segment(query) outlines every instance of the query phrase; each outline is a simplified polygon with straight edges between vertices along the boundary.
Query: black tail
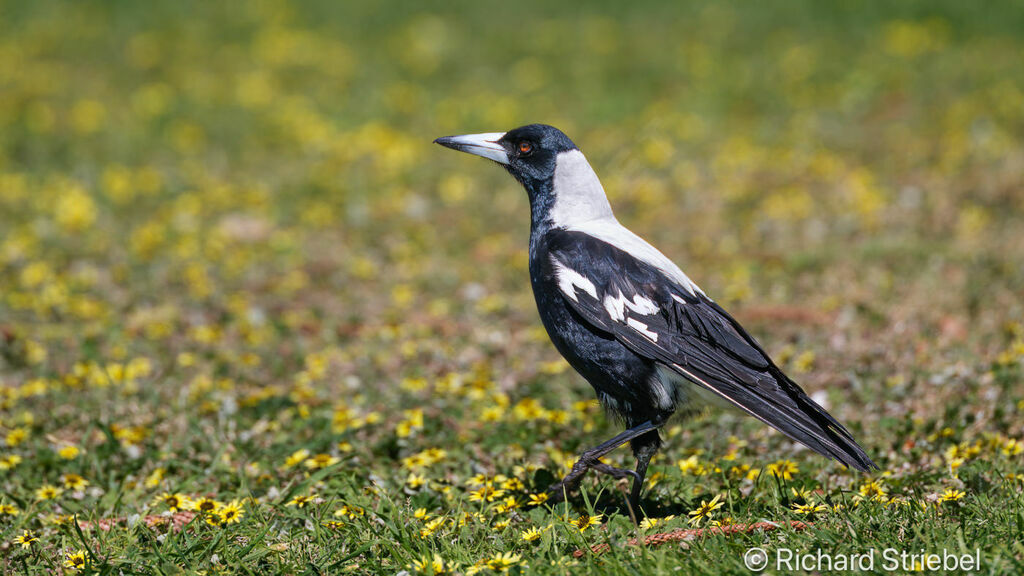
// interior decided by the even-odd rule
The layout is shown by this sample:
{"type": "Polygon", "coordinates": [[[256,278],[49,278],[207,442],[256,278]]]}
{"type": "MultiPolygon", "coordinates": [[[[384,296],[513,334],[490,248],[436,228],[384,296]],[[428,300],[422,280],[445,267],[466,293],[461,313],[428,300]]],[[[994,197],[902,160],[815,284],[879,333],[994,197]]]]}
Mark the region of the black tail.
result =
{"type": "Polygon", "coordinates": [[[688,366],[673,365],[674,369],[685,377],[715,393],[750,415],[773,427],[792,439],[803,444],[822,455],[833,459],[849,467],[865,472],[879,468],[855,441],[848,430],[803,392],[801,388],[774,366],[753,386],[740,384],[731,379],[716,377],[714,369],[702,370],[699,362],[693,362],[688,366]]]}

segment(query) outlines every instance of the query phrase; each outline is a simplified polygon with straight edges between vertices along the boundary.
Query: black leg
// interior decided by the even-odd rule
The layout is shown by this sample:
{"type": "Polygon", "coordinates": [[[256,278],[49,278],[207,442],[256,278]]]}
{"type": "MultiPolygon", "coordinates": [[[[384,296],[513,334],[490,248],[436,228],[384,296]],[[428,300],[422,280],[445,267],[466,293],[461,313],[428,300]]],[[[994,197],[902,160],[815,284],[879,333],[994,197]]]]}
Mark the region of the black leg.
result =
{"type": "Polygon", "coordinates": [[[655,429],[631,441],[631,447],[637,462],[636,473],[629,499],[629,504],[634,514],[639,514],[640,496],[649,463],[660,447],[661,441],[658,431],[655,429]]]}
{"type": "Polygon", "coordinates": [[[603,443],[582,453],[570,472],[558,483],[550,487],[548,491],[552,502],[558,502],[566,493],[574,488],[585,473],[590,469],[610,475],[616,478],[632,477],[634,482],[634,490],[638,483],[642,485],[642,479],[637,472],[616,468],[599,462],[599,459],[620,446],[635,439],[656,430],[657,426],[653,422],[649,421],[625,431],[603,443]]]}

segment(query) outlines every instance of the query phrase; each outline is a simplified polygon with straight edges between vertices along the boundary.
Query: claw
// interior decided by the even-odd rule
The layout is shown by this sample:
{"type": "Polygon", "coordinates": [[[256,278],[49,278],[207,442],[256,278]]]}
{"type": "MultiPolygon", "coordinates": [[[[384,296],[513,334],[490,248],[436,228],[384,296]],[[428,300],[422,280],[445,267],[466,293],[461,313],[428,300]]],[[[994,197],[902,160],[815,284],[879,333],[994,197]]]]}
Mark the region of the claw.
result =
{"type": "Polygon", "coordinates": [[[627,476],[631,477],[636,481],[641,481],[638,473],[632,470],[616,468],[600,462],[598,462],[590,466],[594,470],[611,476],[617,479],[627,478],[627,476]]]}
{"type": "Polygon", "coordinates": [[[632,470],[617,468],[599,461],[581,457],[573,466],[572,470],[559,482],[548,488],[549,502],[560,502],[564,493],[574,489],[582,477],[589,469],[620,479],[630,477],[636,482],[643,482],[638,473],[632,470]]]}

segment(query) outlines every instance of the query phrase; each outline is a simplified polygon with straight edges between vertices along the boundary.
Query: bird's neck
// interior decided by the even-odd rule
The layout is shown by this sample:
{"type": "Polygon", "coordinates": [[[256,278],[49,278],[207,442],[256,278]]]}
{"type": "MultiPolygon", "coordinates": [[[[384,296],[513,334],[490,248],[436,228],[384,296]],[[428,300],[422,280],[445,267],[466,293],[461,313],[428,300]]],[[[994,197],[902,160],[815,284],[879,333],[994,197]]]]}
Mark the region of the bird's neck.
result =
{"type": "Polygon", "coordinates": [[[531,210],[531,247],[544,233],[553,228],[564,228],[569,229],[581,224],[598,220],[615,220],[610,204],[599,179],[582,153],[578,149],[560,153],[557,157],[553,177],[542,182],[524,183],[530,196],[531,210]]]}

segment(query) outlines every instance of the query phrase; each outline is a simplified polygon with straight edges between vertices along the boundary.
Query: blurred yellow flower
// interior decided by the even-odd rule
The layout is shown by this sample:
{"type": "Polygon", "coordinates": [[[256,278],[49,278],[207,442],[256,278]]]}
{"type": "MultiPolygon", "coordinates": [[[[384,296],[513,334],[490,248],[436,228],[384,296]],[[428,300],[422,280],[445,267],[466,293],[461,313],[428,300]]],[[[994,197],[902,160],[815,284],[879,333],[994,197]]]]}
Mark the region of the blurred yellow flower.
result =
{"type": "Polygon", "coordinates": [[[20,535],[15,538],[13,543],[23,548],[28,548],[34,543],[39,541],[38,536],[33,532],[28,530],[24,530],[21,535],[20,535]]]}
{"type": "Polygon", "coordinates": [[[325,453],[320,453],[310,457],[303,461],[304,466],[311,469],[321,469],[329,467],[339,462],[340,459],[325,453]]]}
{"type": "Polygon", "coordinates": [[[542,531],[536,527],[532,527],[521,532],[521,539],[526,542],[534,542],[540,539],[542,535],[542,531]]]}
{"type": "Polygon", "coordinates": [[[941,502],[951,502],[959,500],[965,496],[965,492],[951,488],[944,491],[939,497],[941,502]]]}
{"type": "Polygon", "coordinates": [[[68,184],[59,191],[57,199],[54,205],[54,217],[57,223],[65,230],[69,232],[80,232],[92,226],[97,216],[97,210],[93,200],[80,185],[68,184]]]}
{"type": "Polygon", "coordinates": [[[58,499],[62,495],[63,489],[46,483],[35,491],[35,496],[37,500],[41,501],[58,499]]]}
{"type": "Polygon", "coordinates": [[[70,551],[65,554],[64,567],[74,571],[82,570],[87,567],[86,554],[82,551],[76,551],[72,552],[70,551]]]}
{"type": "Polygon", "coordinates": [[[89,482],[81,476],[77,474],[69,473],[61,476],[60,479],[65,489],[79,491],[77,490],[82,490],[88,486],[89,482]]]}
{"type": "Polygon", "coordinates": [[[299,465],[308,459],[310,455],[309,451],[305,449],[301,449],[292,453],[286,460],[284,464],[284,468],[292,468],[299,465]]]}
{"type": "Polygon", "coordinates": [[[192,504],[188,496],[180,493],[172,493],[164,492],[156,497],[153,502],[156,504],[161,504],[167,507],[172,512],[178,512],[192,508],[192,504]]]}

